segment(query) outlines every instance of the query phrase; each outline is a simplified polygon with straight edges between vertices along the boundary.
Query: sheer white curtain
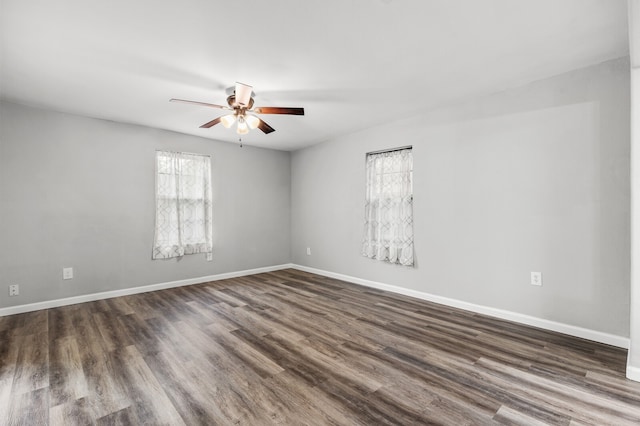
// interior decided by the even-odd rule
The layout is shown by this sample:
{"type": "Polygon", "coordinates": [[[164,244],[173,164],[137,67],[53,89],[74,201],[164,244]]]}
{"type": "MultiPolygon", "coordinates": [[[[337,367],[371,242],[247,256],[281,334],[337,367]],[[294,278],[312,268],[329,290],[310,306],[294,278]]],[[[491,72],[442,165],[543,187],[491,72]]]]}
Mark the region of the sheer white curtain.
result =
{"type": "Polygon", "coordinates": [[[155,233],[152,259],[163,259],[182,256],[186,254],[207,253],[212,252],[212,214],[211,169],[209,156],[193,154],[162,151],[156,151],[156,210],[155,233]]]}
{"type": "Polygon", "coordinates": [[[366,160],[366,194],[364,235],[362,247],[362,255],[374,259],[409,266],[414,265],[413,240],[413,210],[412,177],[413,161],[411,148],[385,152],[368,154],[366,160]]]}

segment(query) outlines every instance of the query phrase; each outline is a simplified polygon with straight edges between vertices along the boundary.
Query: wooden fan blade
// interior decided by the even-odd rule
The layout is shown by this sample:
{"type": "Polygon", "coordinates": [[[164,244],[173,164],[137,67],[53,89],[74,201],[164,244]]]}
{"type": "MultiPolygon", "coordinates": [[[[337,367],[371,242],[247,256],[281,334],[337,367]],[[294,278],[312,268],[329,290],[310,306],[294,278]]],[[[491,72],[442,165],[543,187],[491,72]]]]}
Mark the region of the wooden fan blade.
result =
{"type": "Polygon", "coordinates": [[[249,103],[251,99],[252,90],[252,86],[247,85],[236,81],[235,92],[235,99],[237,104],[243,107],[248,107],[249,103]]]}
{"type": "Polygon", "coordinates": [[[221,122],[221,117],[219,117],[215,119],[200,126],[200,128],[209,128],[221,122]]]}
{"type": "Polygon", "coordinates": [[[258,118],[259,119],[259,123],[257,127],[266,134],[268,134],[275,131],[276,130],[262,120],[258,118]]]}
{"type": "Polygon", "coordinates": [[[170,98],[170,102],[178,102],[192,104],[209,107],[221,109],[230,109],[229,107],[225,106],[207,103],[202,102],[194,101],[179,99],[172,98],[171,100],[170,98]]]}
{"type": "Polygon", "coordinates": [[[288,107],[258,107],[252,111],[256,113],[267,114],[278,114],[299,115],[304,115],[304,108],[288,107]]]}

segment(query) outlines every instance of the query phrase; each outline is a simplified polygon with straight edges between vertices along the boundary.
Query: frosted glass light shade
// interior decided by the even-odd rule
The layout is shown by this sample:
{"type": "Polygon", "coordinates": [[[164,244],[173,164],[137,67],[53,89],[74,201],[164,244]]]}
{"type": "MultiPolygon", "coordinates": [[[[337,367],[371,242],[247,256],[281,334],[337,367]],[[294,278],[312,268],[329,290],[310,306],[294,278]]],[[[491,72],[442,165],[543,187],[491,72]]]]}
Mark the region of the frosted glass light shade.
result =
{"type": "Polygon", "coordinates": [[[248,125],[250,129],[255,129],[258,127],[260,120],[259,118],[251,115],[247,115],[246,117],[245,115],[245,120],[248,125]]]}
{"type": "Polygon", "coordinates": [[[222,117],[220,119],[221,124],[226,128],[230,128],[236,120],[236,119],[235,115],[230,114],[222,117]]]}
{"type": "Polygon", "coordinates": [[[237,133],[241,135],[246,134],[249,132],[249,129],[245,121],[242,117],[238,120],[237,129],[237,133]]]}

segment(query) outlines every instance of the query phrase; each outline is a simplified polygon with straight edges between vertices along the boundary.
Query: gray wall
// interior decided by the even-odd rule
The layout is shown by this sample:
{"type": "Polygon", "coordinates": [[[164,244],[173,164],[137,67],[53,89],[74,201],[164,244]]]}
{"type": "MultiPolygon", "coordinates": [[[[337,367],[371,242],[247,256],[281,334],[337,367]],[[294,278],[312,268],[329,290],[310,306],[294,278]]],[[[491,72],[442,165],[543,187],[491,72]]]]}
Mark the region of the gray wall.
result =
{"type": "Polygon", "coordinates": [[[154,129],[75,116],[0,102],[0,308],[9,306],[274,265],[290,262],[628,337],[629,331],[629,62],[621,59],[537,82],[499,94],[432,111],[295,152],[289,153],[233,145],[154,129]],[[207,262],[203,255],[186,256],[182,260],[150,261],[154,215],[154,152],[157,148],[212,154],[214,189],[214,262],[207,262]],[[367,151],[413,144],[415,161],[416,268],[403,268],[365,259],[359,255],[363,221],[364,157],[367,151]],[[544,287],[529,285],[529,271],[543,271],[544,287]],[[75,279],[63,282],[60,273],[63,266],[74,266],[75,279]],[[11,284],[21,284],[21,296],[8,298],[6,288],[11,284]]]}
{"type": "Polygon", "coordinates": [[[631,296],[631,342],[628,359],[627,377],[640,381],[640,0],[630,0],[629,5],[629,33],[631,64],[631,85],[632,89],[631,98],[631,158],[632,176],[631,180],[632,214],[632,235],[631,296]]]}
{"type": "Polygon", "coordinates": [[[2,102],[0,106],[0,308],[47,300],[282,264],[290,261],[290,154],[286,152],[245,147],[166,131],[75,116],[2,102]],[[214,234],[214,261],[207,262],[204,255],[185,256],[182,260],[151,261],[154,219],[154,165],[156,148],[212,155],[214,234]],[[74,267],[74,280],[62,281],[62,267],[74,267]],[[20,296],[8,298],[8,284],[20,284],[20,296]]]}
{"type": "MultiPolygon", "coordinates": [[[[632,210],[633,214],[632,227],[632,257],[633,261],[631,271],[632,280],[631,285],[631,341],[628,365],[634,369],[634,380],[640,381],[640,57],[637,58],[638,65],[634,66],[631,72],[632,83],[632,150],[633,154],[632,159],[633,177],[631,181],[633,186],[632,191],[633,205],[632,210]]],[[[638,9],[638,26],[640,26],[640,1],[634,3],[638,9]]]]}
{"type": "MultiPolygon", "coordinates": [[[[292,258],[294,263],[379,282],[618,335],[629,336],[629,154],[629,59],[621,59],[539,81],[516,89],[450,107],[422,113],[414,117],[347,136],[295,152],[292,157],[292,258]],[[364,176],[365,152],[407,145],[414,146],[414,196],[416,268],[389,265],[359,256],[363,224],[364,176]],[[530,270],[543,272],[543,287],[530,285],[530,270]],[[311,247],[312,256],[305,255],[306,247],[311,247]]],[[[389,119],[394,119],[393,106],[389,107],[389,119]]]]}

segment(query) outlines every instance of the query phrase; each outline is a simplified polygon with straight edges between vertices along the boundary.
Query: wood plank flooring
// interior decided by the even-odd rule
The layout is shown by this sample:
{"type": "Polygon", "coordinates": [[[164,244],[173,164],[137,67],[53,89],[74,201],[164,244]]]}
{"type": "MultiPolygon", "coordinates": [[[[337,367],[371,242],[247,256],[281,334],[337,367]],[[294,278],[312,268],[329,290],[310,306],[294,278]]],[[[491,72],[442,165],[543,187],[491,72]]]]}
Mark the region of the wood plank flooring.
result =
{"type": "Polygon", "coordinates": [[[0,318],[0,425],[114,425],[118,424],[223,425],[385,425],[438,424],[455,425],[515,424],[530,425],[611,425],[640,424],[640,383],[625,380],[626,351],[624,350],[294,270],[269,273],[10,316],[0,318]]]}

